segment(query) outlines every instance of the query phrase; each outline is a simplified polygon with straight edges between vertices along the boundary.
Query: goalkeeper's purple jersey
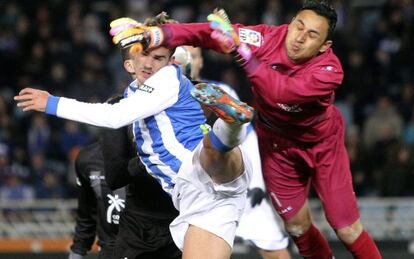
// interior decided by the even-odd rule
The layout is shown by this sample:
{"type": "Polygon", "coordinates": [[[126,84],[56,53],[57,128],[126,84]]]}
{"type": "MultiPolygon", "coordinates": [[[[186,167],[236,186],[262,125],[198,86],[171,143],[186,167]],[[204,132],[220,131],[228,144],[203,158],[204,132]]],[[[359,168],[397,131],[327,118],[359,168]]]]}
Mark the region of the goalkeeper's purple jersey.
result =
{"type": "MultiPolygon", "coordinates": [[[[343,77],[343,72],[340,62],[331,49],[305,63],[299,64],[293,63],[287,56],[284,44],[287,32],[288,25],[274,26],[265,25],[247,26],[237,24],[233,26],[238,33],[240,40],[248,45],[253,53],[253,57],[243,66],[252,84],[255,103],[255,107],[258,111],[259,116],[258,125],[274,129],[263,134],[275,134],[284,137],[304,142],[316,142],[337,131],[336,119],[340,114],[339,110],[333,106],[335,89],[341,84],[343,77]]],[[[195,23],[191,24],[170,24],[162,26],[166,39],[166,44],[170,46],[185,45],[190,45],[213,49],[221,52],[220,45],[210,37],[211,30],[208,23],[195,23]]]]}

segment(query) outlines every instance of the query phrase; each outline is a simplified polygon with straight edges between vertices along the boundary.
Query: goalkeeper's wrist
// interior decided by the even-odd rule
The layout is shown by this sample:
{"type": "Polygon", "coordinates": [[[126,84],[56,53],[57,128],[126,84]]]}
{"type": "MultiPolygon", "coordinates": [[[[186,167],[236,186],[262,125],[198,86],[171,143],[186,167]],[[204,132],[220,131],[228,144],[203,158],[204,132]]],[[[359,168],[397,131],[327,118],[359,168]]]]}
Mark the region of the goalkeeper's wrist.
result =
{"type": "Polygon", "coordinates": [[[242,66],[249,62],[252,57],[252,52],[250,48],[244,43],[241,43],[238,47],[231,52],[236,62],[241,66],[242,66]]]}
{"type": "Polygon", "coordinates": [[[150,36],[149,48],[153,48],[158,47],[162,45],[164,40],[164,34],[161,28],[156,26],[152,26],[154,27],[149,27],[148,32],[150,36]]]}

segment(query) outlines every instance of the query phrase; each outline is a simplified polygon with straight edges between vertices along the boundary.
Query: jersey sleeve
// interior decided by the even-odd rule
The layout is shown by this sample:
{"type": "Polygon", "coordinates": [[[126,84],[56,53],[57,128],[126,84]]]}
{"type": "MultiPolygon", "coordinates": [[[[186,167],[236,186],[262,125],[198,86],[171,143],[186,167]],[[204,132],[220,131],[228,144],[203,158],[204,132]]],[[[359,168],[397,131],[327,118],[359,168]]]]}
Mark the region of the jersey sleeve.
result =
{"type": "Polygon", "coordinates": [[[209,28],[209,23],[205,22],[206,23],[193,23],[171,24],[165,24],[161,26],[162,29],[165,36],[165,44],[169,47],[175,47],[183,45],[188,45],[210,49],[220,52],[222,52],[221,48],[215,40],[211,39],[210,35],[212,31],[210,27],[209,28]]]}
{"type": "Polygon", "coordinates": [[[132,179],[128,173],[128,163],[129,159],[134,155],[130,152],[126,129],[126,128],[117,129],[117,130],[105,129],[101,132],[102,153],[103,155],[105,178],[107,183],[111,190],[114,190],[125,186],[129,184],[132,179]]]}
{"type": "Polygon", "coordinates": [[[75,231],[73,239],[73,243],[71,246],[71,250],[77,254],[84,255],[90,250],[95,239],[97,223],[97,209],[96,198],[95,194],[90,185],[89,180],[85,178],[85,167],[80,165],[80,163],[75,163],[75,168],[79,184],[78,197],[78,203],[76,220],[75,225],[75,231]]]}
{"type": "MultiPolygon", "coordinates": [[[[162,29],[165,35],[165,44],[169,47],[175,47],[183,45],[188,45],[210,49],[223,53],[222,49],[219,43],[210,37],[212,30],[210,24],[206,22],[207,23],[194,23],[172,24],[166,24],[161,26],[162,29]]],[[[256,35],[249,33],[251,29],[259,33],[264,32],[269,29],[269,25],[263,25],[247,26],[240,24],[232,24],[233,28],[238,34],[240,38],[241,42],[249,42],[255,44],[263,41],[263,38],[254,38],[256,35]]],[[[252,47],[253,53],[255,53],[261,49],[252,47]]]]}
{"type": "Polygon", "coordinates": [[[177,103],[180,83],[177,70],[174,66],[166,66],[160,70],[139,86],[135,93],[129,97],[125,98],[114,104],[102,103],[88,103],[82,102],[72,99],[61,97],[49,97],[48,104],[45,112],[52,115],[59,117],[100,127],[119,128],[130,124],[136,120],[143,119],[156,114],[177,103]],[[54,103],[52,106],[50,103],[54,103]]]}

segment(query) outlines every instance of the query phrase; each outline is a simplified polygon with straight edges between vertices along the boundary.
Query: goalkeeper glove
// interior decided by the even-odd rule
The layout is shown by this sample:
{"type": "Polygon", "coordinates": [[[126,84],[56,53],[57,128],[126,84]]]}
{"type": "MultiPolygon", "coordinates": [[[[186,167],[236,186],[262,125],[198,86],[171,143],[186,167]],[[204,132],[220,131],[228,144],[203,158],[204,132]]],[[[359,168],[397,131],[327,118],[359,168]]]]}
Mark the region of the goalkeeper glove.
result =
{"type": "Polygon", "coordinates": [[[215,9],[212,14],[208,15],[207,20],[210,21],[210,28],[214,30],[211,34],[212,38],[219,42],[224,53],[228,53],[232,52],[236,48],[239,46],[240,42],[238,36],[234,30],[226,13],[223,9],[215,9]]]}
{"type": "Polygon", "coordinates": [[[131,47],[130,52],[135,53],[139,53],[147,49],[157,47],[161,45],[163,41],[163,33],[161,28],[155,26],[151,27],[144,26],[144,25],[130,18],[124,17],[115,20],[110,23],[110,35],[113,36],[113,43],[118,45],[122,48],[126,48],[131,47]]]}
{"type": "Polygon", "coordinates": [[[215,9],[212,14],[208,15],[207,20],[210,21],[210,28],[213,29],[211,36],[214,40],[218,41],[224,53],[231,53],[234,57],[237,62],[241,65],[250,60],[252,53],[249,47],[245,43],[241,43],[239,38],[237,34],[232,26],[227,14],[223,9],[215,9]]]}

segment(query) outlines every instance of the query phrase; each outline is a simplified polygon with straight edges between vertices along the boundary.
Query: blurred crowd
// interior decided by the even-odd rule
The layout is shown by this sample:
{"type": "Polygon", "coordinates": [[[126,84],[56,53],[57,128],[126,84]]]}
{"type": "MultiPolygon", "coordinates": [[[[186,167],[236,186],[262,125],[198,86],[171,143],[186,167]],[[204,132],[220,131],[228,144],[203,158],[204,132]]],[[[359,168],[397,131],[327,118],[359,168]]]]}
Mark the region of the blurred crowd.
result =
{"type": "MultiPolygon", "coordinates": [[[[9,0],[0,2],[0,157],[0,200],[27,200],[41,198],[74,198],[76,184],[73,162],[80,148],[97,138],[99,130],[94,127],[54,118],[38,113],[24,113],[16,108],[13,98],[22,88],[30,86],[47,90],[56,95],[61,95],[89,102],[103,101],[126,86],[131,78],[124,72],[118,49],[112,45],[108,32],[110,20],[124,16],[129,16],[141,21],[162,11],[167,11],[171,17],[180,22],[205,21],[208,14],[217,6],[224,7],[228,12],[232,22],[247,24],[264,23],[274,25],[288,23],[302,2],[298,0],[267,0],[257,1],[243,0],[223,1],[201,0],[90,0],[86,1],[76,0],[9,0]]],[[[414,44],[414,0],[332,0],[339,16],[333,48],[340,58],[345,71],[345,79],[337,94],[336,102],[346,118],[347,130],[346,142],[350,158],[357,196],[414,196],[414,53],[411,49],[414,44]]],[[[223,81],[235,87],[244,101],[251,102],[249,84],[240,68],[236,66],[230,57],[205,50],[203,77],[223,81]]]]}

